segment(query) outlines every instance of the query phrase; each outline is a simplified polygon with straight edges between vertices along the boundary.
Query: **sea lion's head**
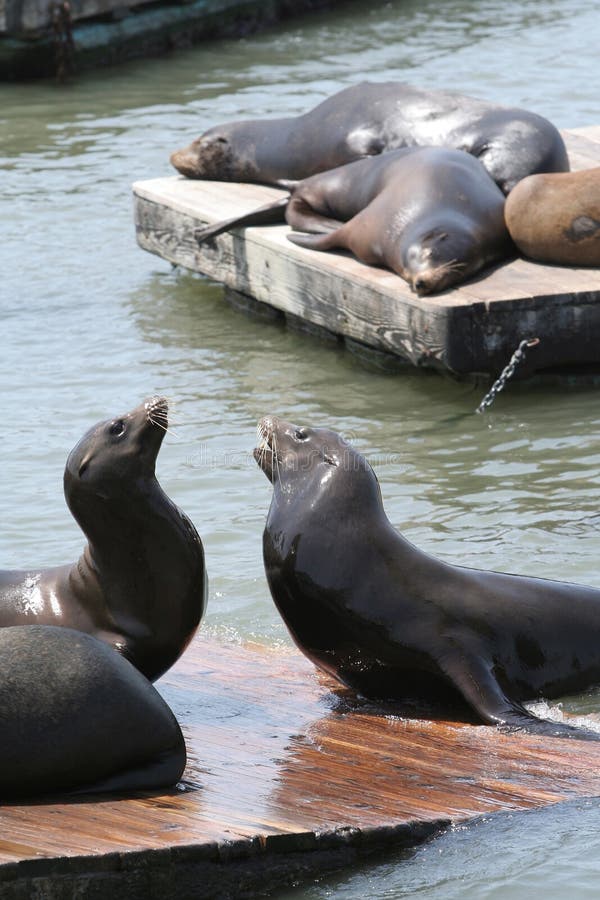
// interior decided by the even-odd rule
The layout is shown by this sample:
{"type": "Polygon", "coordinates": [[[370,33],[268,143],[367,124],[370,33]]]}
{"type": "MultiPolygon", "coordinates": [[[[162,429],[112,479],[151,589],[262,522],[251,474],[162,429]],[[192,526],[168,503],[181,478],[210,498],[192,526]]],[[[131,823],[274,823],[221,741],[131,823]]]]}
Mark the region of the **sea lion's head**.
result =
{"type": "Polygon", "coordinates": [[[212,133],[210,131],[195,140],[188,146],[173,152],[170,157],[170,162],[178,172],[186,177],[194,179],[223,180],[229,180],[229,174],[232,168],[232,153],[230,143],[226,134],[212,133]]]}
{"type": "Polygon", "coordinates": [[[432,227],[413,229],[411,233],[401,237],[399,250],[401,272],[414,292],[421,296],[442,291],[463,280],[471,273],[484,264],[477,259],[482,257],[482,253],[478,251],[476,236],[474,235],[472,223],[466,223],[465,227],[454,221],[445,224],[441,221],[432,227]]]}
{"type": "Polygon", "coordinates": [[[122,500],[125,504],[128,496],[142,485],[154,480],[156,459],[168,425],[168,401],[161,397],[152,397],[128,413],[96,424],[80,439],[67,458],[64,476],[64,486],[67,502],[74,516],[79,520],[78,514],[80,503],[89,503],[91,498],[122,500]]]}
{"type": "Polygon", "coordinates": [[[254,181],[257,177],[255,158],[256,149],[253,131],[261,126],[261,122],[237,122],[211,128],[186,147],[173,152],[170,157],[170,162],[179,173],[189,178],[196,179],[227,181],[254,181]]]}
{"type": "Polygon", "coordinates": [[[314,509],[321,500],[336,498],[332,508],[334,515],[341,509],[358,508],[370,498],[381,504],[379,485],[374,472],[367,460],[339,434],[329,429],[294,425],[275,416],[266,416],[260,420],[257,427],[258,445],[254,451],[255,459],[275,489],[274,496],[285,501],[301,500],[303,504],[314,509]]]}

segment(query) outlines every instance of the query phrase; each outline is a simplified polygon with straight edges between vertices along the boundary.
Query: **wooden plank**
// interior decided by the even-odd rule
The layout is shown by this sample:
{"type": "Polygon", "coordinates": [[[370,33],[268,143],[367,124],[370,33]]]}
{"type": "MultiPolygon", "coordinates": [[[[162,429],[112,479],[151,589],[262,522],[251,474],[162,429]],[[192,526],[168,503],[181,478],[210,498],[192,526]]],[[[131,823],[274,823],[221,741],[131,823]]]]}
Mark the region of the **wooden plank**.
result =
{"type": "Polygon", "coordinates": [[[593,129],[566,130],[562,132],[567,149],[572,170],[577,170],[594,167],[600,165],[600,148],[599,141],[593,137],[595,133],[593,129]]]}
{"type": "MultiPolygon", "coordinates": [[[[132,59],[167,52],[222,35],[232,37],[256,31],[281,19],[346,1],[334,0],[284,0],[185,0],[170,2],[159,0],[152,2],[120,0],[73,0],[74,4],[81,3],[81,17],[75,22],[72,30],[73,46],[65,62],[76,71],[123,62],[132,59]]],[[[52,29],[47,26],[31,30],[36,15],[41,20],[49,14],[50,0],[0,0],[5,3],[4,23],[0,35],[0,79],[19,80],[57,75],[57,62],[52,29]],[[30,17],[23,21],[23,5],[32,4],[30,17]]]]}
{"type": "MultiPolygon", "coordinates": [[[[192,233],[202,219],[193,213],[204,184],[175,177],[135,184],[137,240],[143,247],[187,268],[202,272],[222,282],[227,286],[322,327],[409,358],[416,364],[429,355],[431,346],[443,347],[446,341],[436,328],[438,322],[445,329],[447,317],[439,315],[440,304],[417,301],[403,281],[392,273],[367,267],[344,254],[317,254],[294,245],[285,238],[287,226],[247,229],[244,237],[234,234],[221,235],[213,242],[198,247],[192,233]],[[419,337],[426,332],[420,322],[423,310],[427,311],[429,336],[425,342],[419,337]]],[[[239,209],[249,209],[266,201],[264,191],[280,196],[281,192],[249,185],[235,185],[235,192],[243,196],[243,203],[234,207],[232,186],[211,182],[209,190],[210,213],[203,213],[203,221],[214,221],[239,209]],[[222,211],[217,215],[218,202],[214,198],[219,190],[223,199],[222,211]]]]}
{"type": "Polygon", "coordinates": [[[183,791],[5,805],[0,808],[0,894],[4,900],[30,897],[34,888],[47,900],[81,895],[133,900],[151,895],[163,898],[211,897],[240,880],[261,887],[349,861],[363,848],[413,845],[447,825],[499,810],[534,809],[576,797],[597,796],[600,792],[600,744],[516,734],[501,734],[492,727],[415,717],[416,712],[362,702],[319,672],[297,651],[224,644],[198,636],[176,666],[158,684],[181,722],[189,749],[183,791]]]}
{"type": "MultiPolygon", "coordinates": [[[[21,34],[34,33],[50,27],[52,22],[53,8],[57,5],[49,0],[5,0],[6,8],[6,31],[11,34],[21,34]]],[[[129,9],[148,1],[146,0],[71,0],[71,20],[74,22],[95,16],[115,14],[122,17],[129,9]]]]}
{"type": "Polygon", "coordinates": [[[600,125],[593,126],[587,126],[569,129],[567,134],[581,135],[589,140],[600,143],[600,125]]]}
{"type": "MultiPolygon", "coordinates": [[[[0,15],[4,12],[4,28],[0,17],[0,30],[12,35],[19,35],[39,32],[51,26],[54,5],[53,0],[1,0],[0,15]]],[[[93,17],[114,15],[118,19],[127,14],[129,10],[141,5],[148,5],[149,0],[71,0],[70,4],[71,10],[70,15],[72,22],[79,22],[93,17]]],[[[232,11],[240,14],[255,15],[257,10],[262,5],[256,0],[195,0],[197,14],[210,18],[218,15],[226,16],[232,11]]]]}

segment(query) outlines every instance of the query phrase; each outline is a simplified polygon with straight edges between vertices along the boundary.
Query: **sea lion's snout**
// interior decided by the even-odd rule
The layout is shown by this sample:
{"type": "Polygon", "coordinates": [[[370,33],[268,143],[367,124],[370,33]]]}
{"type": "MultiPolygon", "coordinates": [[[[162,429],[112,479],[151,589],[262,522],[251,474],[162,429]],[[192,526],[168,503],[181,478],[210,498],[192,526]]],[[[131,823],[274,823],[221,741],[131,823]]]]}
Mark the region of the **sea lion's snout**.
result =
{"type": "Polygon", "coordinates": [[[271,447],[275,428],[275,419],[271,416],[265,416],[260,419],[257,426],[257,436],[260,443],[264,445],[265,444],[269,447],[271,447]]]}
{"type": "Polygon", "coordinates": [[[155,396],[145,401],[144,405],[147,421],[154,425],[164,429],[168,428],[168,413],[169,407],[167,399],[159,396],[155,396]]]}
{"type": "Polygon", "coordinates": [[[253,452],[254,459],[266,475],[272,482],[276,453],[274,445],[275,441],[276,418],[272,416],[265,416],[258,421],[257,428],[257,445],[253,452]]]}
{"type": "Polygon", "coordinates": [[[220,179],[231,180],[228,176],[228,168],[231,164],[230,158],[231,150],[228,138],[220,134],[211,134],[207,132],[187,146],[174,151],[170,156],[170,163],[180,174],[192,179],[220,179]]]}

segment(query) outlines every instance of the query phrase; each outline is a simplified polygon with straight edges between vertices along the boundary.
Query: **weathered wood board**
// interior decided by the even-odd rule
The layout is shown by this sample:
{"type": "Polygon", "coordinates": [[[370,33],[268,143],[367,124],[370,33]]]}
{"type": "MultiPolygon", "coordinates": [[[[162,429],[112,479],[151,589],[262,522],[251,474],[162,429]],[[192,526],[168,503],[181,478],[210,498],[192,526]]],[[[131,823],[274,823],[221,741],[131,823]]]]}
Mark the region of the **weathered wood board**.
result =
{"type": "Polygon", "coordinates": [[[360,854],[387,846],[413,846],[450,825],[495,811],[541,808],[570,798],[600,796],[600,743],[500,733],[491,727],[444,721],[400,716],[400,709],[376,707],[360,701],[321,674],[296,650],[221,643],[200,636],[158,686],[181,721],[189,752],[184,789],[125,797],[110,796],[0,806],[0,896],[5,900],[109,897],[113,900],[176,900],[247,896],[260,889],[353,861],[360,854]]]}
{"type": "Polygon", "coordinates": [[[345,0],[248,0],[70,0],[67,16],[58,16],[56,34],[53,25],[59,7],[64,8],[61,0],[0,0],[0,80],[22,80],[56,75],[62,61],[68,72],[118,63],[131,59],[164,53],[218,36],[230,37],[250,33],[271,25],[277,21],[317,9],[342,4],[345,0]]]}
{"type": "MultiPolygon", "coordinates": [[[[20,35],[39,32],[50,27],[52,23],[53,11],[58,4],[55,0],[3,0],[0,9],[0,33],[4,32],[13,35],[20,35]]],[[[90,17],[113,14],[122,14],[129,9],[149,1],[147,0],[70,0],[70,18],[73,23],[90,17]]]]}
{"type": "MultiPolygon", "coordinates": [[[[234,290],[349,339],[404,358],[414,365],[435,367],[458,374],[479,373],[498,374],[522,339],[539,337],[539,346],[530,352],[520,374],[556,367],[580,368],[600,365],[600,270],[541,265],[517,258],[451,291],[419,299],[402,279],[387,270],[366,266],[344,253],[319,253],[293,245],[286,239],[287,225],[239,229],[198,247],[193,234],[198,225],[241,214],[284,194],[276,189],[257,185],[194,181],[175,176],[136,182],[133,186],[137,240],[141,247],[186,268],[209,275],[234,290]]],[[[600,165],[600,128],[564,131],[573,169],[600,165]]]]}
{"type": "MultiPolygon", "coordinates": [[[[19,35],[39,32],[49,27],[52,22],[53,8],[57,6],[57,0],[0,0],[0,33],[19,35]]],[[[70,18],[73,23],[94,17],[112,15],[121,18],[131,9],[141,5],[157,4],[161,0],[70,0],[70,18]]],[[[257,0],[195,0],[198,10],[208,17],[216,15],[226,16],[230,11],[254,13],[257,6],[257,0]]]]}

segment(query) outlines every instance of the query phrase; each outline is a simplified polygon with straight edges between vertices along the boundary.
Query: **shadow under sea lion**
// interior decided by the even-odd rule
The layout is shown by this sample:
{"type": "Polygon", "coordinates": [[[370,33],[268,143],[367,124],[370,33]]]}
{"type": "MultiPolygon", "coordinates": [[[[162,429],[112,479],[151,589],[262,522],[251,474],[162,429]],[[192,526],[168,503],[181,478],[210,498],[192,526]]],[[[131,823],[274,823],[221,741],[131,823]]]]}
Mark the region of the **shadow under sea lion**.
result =
{"type": "Polygon", "coordinates": [[[151,398],[123,416],[99,423],[87,432],[68,456],[64,477],[65,498],[71,512],[89,540],[81,557],[73,564],[40,570],[0,570],[0,627],[37,624],[60,625],[91,634],[109,643],[151,680],[157,679],[177,660],[197,630],[206,605],[207,584],[202,543],[190,519],[167,497],[155,477],[155,463],[168,423],[168,404],[164,398],[151,398]]]}
{"type": "Polygon", "coordinates": [[[441,291],[466,280],[488,265],[509,257],[515,251],[504,221],[504,196],[478,160],[462,151],[435,147],[425,147],[393,151],[319,174],[303,181],[294,189],[286,211],[286,220],[293,229],[311,234],[287,234],[288,239],[298,245],[315,250],[348,249],[365,264],[387,267],[402,277],[420,295],[441,291]]]}
{"type": "Polygon", "coordinates": [[[456,700],[467,704],[482,722],[548,735],[600,740],[596,732],[537,718],[523,706],[523,701],[561,696],[600,683],[600,590],[575,584],[475,569],[447,564],[419,550],[394,529],[384,511],[378,480],[366,459],[337,434],[329,430],[298,427],[274,417],[264,417],[259,424],[259,444],[253,455],[273,485],[273,496],[263,537],[264,564],[272,597],[297,646],[316,665],[367,698],[375,700],[456,700]]]}
{"type": "Polygon", "coordinates": [[[151,683],[125,659],[104,643],[89,635],[63,627],[35,625],[0,628],[0,719],[3,727],[0,745],[0,801],[73,791],[89,793],[158,789],[174,785],[182,775],[186,762],[185,742],[175,716],[151,683]]]}
{"type": "Polygon", "coordinates": [[[365,82],[342,89],[306,113],[295,117],[239,121],[211,128],[185,148],[171,154],[171,163],[182,175],[192,178],[284,185],[361,158],[408,146],[436,145],[465,150],[479,159],[506,195],[521,178],[534,173],[568,171],[569,165],[566,148],[558,130],[545,118],[523,109],[499,106],[454,92],[427,90],[399,82],[365,82]]]}

